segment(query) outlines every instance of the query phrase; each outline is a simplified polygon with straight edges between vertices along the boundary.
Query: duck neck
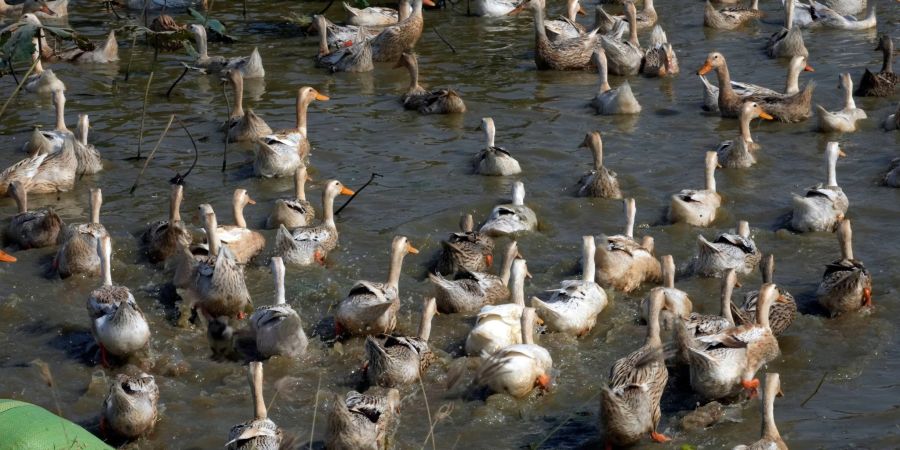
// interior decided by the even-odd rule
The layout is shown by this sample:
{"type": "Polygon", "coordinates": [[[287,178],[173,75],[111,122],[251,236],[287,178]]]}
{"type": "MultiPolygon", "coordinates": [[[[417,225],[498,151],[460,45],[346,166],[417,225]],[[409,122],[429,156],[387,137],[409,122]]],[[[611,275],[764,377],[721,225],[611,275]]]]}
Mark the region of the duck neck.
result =
{"type": "Polygon", "coordinates": [[[487,122],[485,128],[486,148],[489,149],[495,146],[495,132],[496,134],[495,126],[492,120],[487,122]]]}
{"type": "Polygon", "coordinates": [[[262,364],[261,362],[253,362],[250,367],[250,382],[252,390],[253,402],[255,419],[267,419],[267,411],[263,395],[262,364]]]}
{"type": "MultiPolygon", "coordinates": [[[[40,75],[44,70],[42,66],[41,56],[40,51],[40,40],[37,38],[33,38],[31,43],[35,46],[35,50],[32,54],[32,61],[35,65],[33,71],[36,75],[40,75]]],[[[3,7],[0,7],[0,11],[2,11],[3,7]]]]}
{"type": "Polygon", "coordinates": [[[651,293],[651,303],[648,320],[648,327],[647,331],[646,344],[655,347],[659,347],[662,345],[660,333],[660,321],[659,317],[663,306],[663,301],[662,296],[664,294],[658,291],[655,293],[651,293]]]}
{"type": "Polygon", "coordinates": [[[91,213],[91,224],[100,224],[100,211],[102,202],[102,198],[99,193],[95,191],[96,192],[92,192],[91,205],[90,203],[91,213]]]}
{"type": "Polygon", "coordinates": [[[773,299],[770,294],[770,291],[766,290],[766,288],[771,287],[774,291],[774,286],[770,284],[762,286],[758,295],[757,306],[757,323],[766,328],[770,328],[770,311],[773,299]]]}
{"type": "Polygon", "coordinates": [[[54,100],[56,108],[56,131],[68,131],[65,122],[65,102],[66,102],[64,93],[60,90],[54,92],[54,100]]]}
{"type": "Polygon", "coordinates": [[[101,269],[103,273],[103,282],[104,286],[112,286],[111,267],[111,250],[108,238],[101,239],[101,269]]]}
{"type": "Polygon", "coordinates": [[[585,283],[594,283],[596,274],[595,263],[595,250],[596,252],[593,236],[584,237],[582,260],[582,278],[585,283]]]}
{"type": "Polygon", "coordinates": [[[723,62],[716,70],[718,82],[718,86],[720,91],[720,100],[729,97],[735,97],[736,95],[731,85],[729,70],[726,63],[723,62]]]}
{"type": "Polygon", "coordinates": [[[785,12],[785,23],[784,28],[790,30],[793,25],[792,25],[794,10],[794,5],[792,0],[784,2],[785,12]]]}
{"type": "Polygon", "coordinates": [[[392,250],[389,272],[387,284],[395,289],[395,290],[399,288],[399,281],[401,273],[403,259],[405,255],[405,249],[399,247],[392,250]]]}
{"type": "Polygon", "coordinates": [[[208,242],[209,255],[213,256],[218,256],[220,244],[217,232],[217,221],[214,213],[209,213],[205,220],[205,224],[208,242]]]}
{"type": "Polygon", "coordinates": [[[671,257],[665,257],[662,266],[664,282],[664,287],[671,289],[675,289],[675,271],[674,262],[671,257]]]}
{"type": "Polygon", "coordinates": [[[774,418],[774,408],[775,392],[771,393],[767,392],[765,393],[762,426],[762,430],[761,432],[763,437],[774,440],[781,438],[774,418]]]}
{"type": "Polygon", "coordinates": [[[296,105],[296,128],[305,138],[307,135],[307,114],[309,103],[309,101],[306,101],[301,94],[298,94],[296,105]]]}
{"type": "Polygon", "coordinates": [[[750,131],[750,123],[753,117],[748,114],[742,113],[740,119],[740,134],[742,140],[748,143],[752,143],[753,141],[750,131]]]}
{"type": "Polygon", "coordinates": [[[597,170],[601,169],[603,166],[603,148],[602,141],[598,133],[592,133],[590,141],[590,145],[592,152],[594,169],[597,170]]]}
{"type": "Polygon", "coordinates": [[[708,163],[705,169],[705,189],[712,192],[716,192],[716,184],[715,175],[716,163],[708,163]]]}
{"type": "Polygon", "coordinates": [[[883,73],[892,73],[893,71],[892,67],[893,55],[893,45],[891,37],[887,37],[884,41],[884,45],[882,46],[883,56],[883,63],[881,71],[883,73]]]}
{"type": "Polygon", "coordinates": [[[415,90],[419,88],[419,84],[418,81],[419,77],[418,66],[416,58],[411,58],[406,65],[410,77],[410,81],[409,90],[415,90]]]}
{"type": "Polygon", "coordinates": [[[237,198],[233,203],[233,215],[235,220],[235,224],[240,228],[248,228],[244,217],[243,211],[244,207],[244,203],[241,198],[237,198]]]}
{"type": "Polygon", "coordinates": [[[17,206],[17,213],[19,214],[27,212],[27,192],[21,184],[17,183],[13,188],[8,190],[8,192],[13,198],[17,206]]]}
{"type": "Polygon", "coordinates": [[[763,284],[772,283],[774,282],[774,255],[770,255],[762,261],[761,268],[763,284]]]}
{"type": "Polygon", "coordinates": [[[169,217],[170,225],[181,221],[180,212],[180,207],[182,199],[183,191],[183,185],[174,185],[170,200],[170,212],[169,217]]]}
{"type": "Polygon", "coordinates": [[[319,30],[319,56],[325,56],[330,54],[330,52],[327,41],[327,25],[323,17],[318,21],[317,26],[319,30]]]}
{"type": "Polygon", "coordinates": [[[854,255],[852,245],[852,232],[849,226],[842,226],[840,230],[838,235],[840,243],[842,256],[843,260],[854,260],[854,255]]]}
{"type": "Polygon", "coordinates": [[[731,275],[727,275],[723,283],[720,301],[720,315],[726,319],[732,326],[734,323],[733,317],[731,311],[731,301],[734,287],[733,276],[734,278],[733,271],[731,275]]]}
{"type": "Polygon", "coordinates": [[[199,60],[204,60],[209,59],[207,46],[207,42],[205,28],[200,28],[196,35],[195,39],[197,46],[197,51],[199,55],[199,60]]]}
{"type": "Polygon", "coordinates": [[[295,198],[299,200],[306,201],[305,187],[307,175],[305,167],[300,167],[302,168],[298,168],[294,178],[294,190],[295,198]]]}
{"type": "Polygon", "coordinates": [[[323,224],[331,229],[335,229],[336,227],[334,220],[334,202],[336,194],[327,189],[323,194],[323,224]]]}
{"type": "Polygon", "coordinates": [[[624,232],[626,236],[633,239],[634,235],[634,231],[636,211],[635,203],[634,199],[626,199],[625,203],[626,215],[626,224],[624,232]]]}
{"type": "Polygon", "coordinates": [[[421,340],[426,342],[429,340],[431,331],[431,323],[436,312],[436,299],[430,298],[425,303],[418,330],[417,337],[421,340]]]}
{"type": "Polygon", "coordinates": [[[797,64],[791,64],[788,71],[785,88],[785,94],[791,95],[795,94],[799,92],[799,77],[800,73],[804,68],[805,64],[801,62],[797,64]]]}
{"type": "Polygon", "coordinates": [[[500,278],[504,286],[509,286],[511,271],[512,266],[518,252],[517,247],[514,243],[511,243],[507,249],[506,255],[505,253],[503,263],[500,274],[500,278]]]}
{"type": "Polygon", "coordinates": [[[852,80],[847,76],[842,76],[842,83],[844,99],[844,108],[848,110],[852,110],[856,109],[855,102],[853,98],[853,89],[852,80]]]}
{"type": "MultiPolygon", "coordinates": [[[[524,283],[525,273],[515,273],[514,271],[509,288],[511,303],[525,307],[524,288],[524,283]]],[[[524,272],[524,267],[522,271],[524,272]]]]}
{"type": "Polygon", "coordinates": [[[233,80],[234,88],[234,104],[231,116],[233,118],[239,118],[244,116],[243,103],[243,77],[238,73],[237,77],[233,80]]]}
{"type": "Polygon", "coordinates": [[[607,60],[604,54],[596,58],[596,63],[600,80],[600,94],[611,90],[608,80],[608,65],[607,60]]]}
{"type": "Polygon", "coordinates": [[[272,271],[275,284],[275,304],[278,305],[286,304],[285,287],[285,272],[284,265],[280,257],[278,258],[272,258],[272,263],[273,267],[272,271]]]}
{"type": "Polygon", "coordinates": [[[579,1],[577,0],[568,0],[567,5],[567,16],[566,16],[569,20],[574,22],[577,18],[577,14],[580,8],[579,1]]]}
{"type": "Polygon", "coordinates": [[[535,318],[534,308],[525,308],[522,314],[521,323],[522,343],[528,345],[534,345],[533,333],[535,318]]]}
{"type": "Polygon", "coordinates": [[[827,186],[838,186],[836,175],[836,166],[838,155],[838,151],[828,152],[827,169],[827,186]]]}
{"type": "Polygon", "coordinates": [[[630,29],[629,42],[635,46],[635,47],[640,48],[639,39],[638,41],[637,24],[636,13],[632,12],[633,13],[629,13],[628,17],[630,29]]]}
{"type": "Polygon", "coordinates": [[[75,138],[83,145],[86,146],[88,145],[89,123],[89,117],[86,115],[80,115],[76,130],[76,134],[75,138]]]}
{"type": "Polygon", "coordinates": [[[750,9],[753,10],[758,10],[759,8],[759,0],[752,0],[751,2],[750,9]]]}
{"type": "Polygon", "coordinates": [[[541,39],[546,40],[548,39],[544,25],[545,18],[544,15],[544,10],[543,6],[536,6],[533,11],[536,37],[536,39],[541,39]]]}
{"type": "Polygon", "coordinates": [[[645,0],[644,2],[644,6],[643,11],[646,13],[651,12],[655,13],[655,9],[653,0],[645,0]]]}

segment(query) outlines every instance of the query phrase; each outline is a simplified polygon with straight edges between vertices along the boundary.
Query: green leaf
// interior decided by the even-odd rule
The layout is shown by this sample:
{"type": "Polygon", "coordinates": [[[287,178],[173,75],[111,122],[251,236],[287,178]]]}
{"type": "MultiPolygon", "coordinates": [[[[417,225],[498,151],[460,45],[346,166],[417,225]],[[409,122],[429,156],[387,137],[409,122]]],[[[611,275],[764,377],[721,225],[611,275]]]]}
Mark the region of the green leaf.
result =
{"type": "Polygon", "coordinates": [[[182,43],[189,56],[191,56],[191,58],[195,59],[199,58],[199,54],[194,48],[188,40],[184,40],[182,43]]]}
{"type": "Polygon", "coordinates": [[[200,22],[200,24],[206,23],[206,28],[210,31],[209,41],[216,41],[231,42],[238,41],[235,37],[228,35],[225,26],[218,20],[213,18],[209,18],[193,8],[189,8],[189,12],[194,19],[200,22]]]}
{"type": "Polygon", "coordinates": [[[363,9],[368,7],[370,6],[370,2],[369,4],[368,0],[355,0],[356,7],[359,8],[363,9]]]}
{"type": "Polygon", "coordinates": [[[0,48],[0,56],[4,61],[8,60],[17,61],[17,60],[30,59],[35,50],[35,46],[32,40],[36,35],[38,27],[28,24],[16,28],[6,39],[2,40],[3,44],[0,48]]]}

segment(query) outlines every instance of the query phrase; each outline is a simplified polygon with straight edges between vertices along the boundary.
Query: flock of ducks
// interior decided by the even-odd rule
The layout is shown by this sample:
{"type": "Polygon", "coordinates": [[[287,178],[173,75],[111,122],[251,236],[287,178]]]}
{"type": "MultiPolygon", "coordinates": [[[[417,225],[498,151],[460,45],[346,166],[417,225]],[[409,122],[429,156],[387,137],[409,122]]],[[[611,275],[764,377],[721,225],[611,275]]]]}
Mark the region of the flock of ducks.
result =
{"type": "MultiPolygon", "coordinates": [[[[538,322],[545,332],[585,337],[611,300],[606,291],[632,292],[656,283],[640,306],[647,328],[645,344],[614,362],[601,396],[601,422],[606,447],[632,445],[646,438],[662,443],[670,439],[657,431],[661,418],[660,401],[669,379],[662,331],[673,332],[676,364],[688,367],[691,388],[707,401],[755,396],[761,385],[757,372],[780,354],[778,339],[798,314],[793,296],[774,283],[774,258],[757,248],[747,221],[712,239],[698,234],[696,255],[683,270],[686,275],[722,278],[719,314],[700,314],[675,283],[677,269],[671,255],[657,257],[652,235],[635,238],[635,199],[624,198],[626,225],[621,235],[583,237],[580,278],[562,281],[543,298],[525,299],[526,262],[515,239],[505,244],[499,275],[491,273],[496,239],[536,231],[539,218],[525,203],[524,183],[514,183],[510,203],[496,206],[479,228],[468,214],[442,244],[442,251],[429,276],[435,295],[424,300],[418,333],[408,336],[396,334],[402,264],[406,256],[419,252],[405,235],[393,238],[390,263],[385,281],[358,280],[333,312],[336,336],[365,338],[367,383],[389,389],[382,395],[353,392],[336,399],[328,420],[326,448],[384,448],[399,419],[399,389],[415,384],[435,357],[428,344],[434,314],[475,314],[475,323],[464,344],[465,354],[482,359],[473,386],[519,398],[552,386],[553,356],[533,339],[538,322]],[[763,284],[738,306],[731,299],[737,279],[761,269],[763,284]]],[[[313,102],[330,100],[310,86],[298,89],[294,126],[276,131],[243,103],[243,80],[267,76],[258,50],[237,59],[209,55],[205,26],[190,25],[199,53],[191,64],[229,80],[235,102],[222,128],[224,140],[254,144],[253,170],[257,177],[294,177],[294,193],[274,202],[265,227],[277,230],[270,265],[276,287],[273,305],[253,307],[244,278],[244,267],[268,247],[264,235],[248,227],[242,210],[255,202],[244,188],[233,191],[232,224],[221,225],[209,203],[198,206],[204,232],[190,230],[179,214],[185,186],[173,183],[168,217],[148,225],[140,239],[148,260],[174,266],[172,282],[186,303],[208,323],[210,337],[220,339],[244,322],[256,345],[248,371],[255,417],[228,431],[227,448],[278,448],[284,433],[268,416],[262,393],[262,361],[272,357],[302,358],[309,346],[301,317],[285,300],[285,266],[323,264],[340,241],[333,214],[336,197],[355,193],[337,180],[325,181],[319,218],[305,191],[310,148],[307,115],[313,102]]],[[[29,0],[18,6],[0,1],[0,13],[22,18],[4,31],[34,28],[33,74],[23,82],[27,91],[52,97],[57,113],[53,131],[36,130],[24,148],[28,156],[0,173],[0,194],[14,198],[17,208],[6,229],[7,244],[21,250],[57,246],[53,267],[60,276],[103,277],[86,302],[91,329],[105,367],[118,367],[146,351],[152,330],[129,288],[114,284],[111,271],[112,241],[101,220],[102,190],[91,189],[89,222],[66,225],[53,209],[28,210],[28,196],[71,191],[80,175],[103,170],[101,155],[89,141],[87,115],[80,115],[75,133],[65,123],[65,85],[41,61],[106,63],[119,57],[114,33],[94,51],[53,51],[40,28],[42,19],[67,14],[66,1],[29,0]]],[[[716,185],[716,170],[750,168],[761,147],[750,136],[751,119],[797,122],[811,118],[814,83],[799,87],[799,75],[811,69],[801,30],[815,26],[854,30],[876,26],[874,3],[863,20],[849,15],[864,9],[865,0],[785,1],[785,27],[770,38],[765,50],[770,57],[790,59],[784,91],[731,80],[724,54],[711,51],[697,72],[704,84],[704,109],[738,120],[739,135],[705,154],[705,186],[672,194],[667,212],[667,221],[708,228],[723,202],[716,185]],[[714,71],[719,81],[715,87],[703,76],[714,71]]],[[[611,15],[598,5],[594,26],[586,27],[574,20],[583,10],[577,0],[567,1],[565,17],[547,21],[545,0],[472,0],[474,15],[495,16],[533,12],[535,29],[535,64],[538,70],[598,70],[601,87],[591,103],[599,114],[640,114],[641,107],[627,81],[612,89],[607,75],[665,77],[679,73],[678,59],[661,26],[652,0],[639,12],[631,1],[623,3],[624,16],[611,15]],[[648,48],[640,46],[638,31],[651,30],[648,48]]],[[[462,113],[466,108],[460,94],[450,89],[426,89],[419,84],[418,60],[412,50],[423,29],[423,5],[433,5],[430,0],[401,1],[399,10],[344,6],[349,16],[344,26],[315,16],[320,45],[315,64],[334,72],[375,70],[374,62],[389,62],[410,72],[410,88],[399,98],[403,108],[426,114],[462,113]]],[[[872,275],[853,252],[848,199],[837,182],[836,165],[843,152],[836,141],[826,144],[826,179],[794,198],[789,227],[797,232],[836,231],[841,256],[828,264],[815,295],[832,317],[872,307],[872,275]]],[[[103,404],[101,430],[130,440],[153,431],[160,392],[151,374],[117,375],[103,404]]],[[[845,105],[833,112],[817,104],[817,128],[827,132],[854,132],[867,114],[853,102],[856,96],[892,96],[900,79],[892,70],[893,42],[883,34],[876,49],[884,53],[884,67],[876,74],[867,69],[855,91],[851,74],[840,74],[845,105]]],[[[577,196],[623,199],[616,173],[604,166],[601,132],[588,132],[580,146],[591,151],[594,166],[577,182],[577,196]]],[[[511,153],[495,145],[495,121],[484,117],[485,146],[472,159],[473,172],[487,176],[512,176],[523,171],[511,153]]],[[[703,26],[731,31],[761,17],[756,0],[747,7],[705,5],[703,26]]],[[[786,448],[774,421],[773,404],[782,387],[777,372],[765,375],[762,439],[746,448],[786,448]]],[[[900,161],[895,160],[883,182],[900,186],[900,161]]],[[[900,113],[884,121],[887,130],[900,128],[900,113]]],[[[158,1],[134,1],[129,6],[156,9],[158,1]]],[[[15,262],[14,256],[0,251],[0,262],[15,262]]],[[[188,6],[168,1],[168,8],[188,6]]]]}

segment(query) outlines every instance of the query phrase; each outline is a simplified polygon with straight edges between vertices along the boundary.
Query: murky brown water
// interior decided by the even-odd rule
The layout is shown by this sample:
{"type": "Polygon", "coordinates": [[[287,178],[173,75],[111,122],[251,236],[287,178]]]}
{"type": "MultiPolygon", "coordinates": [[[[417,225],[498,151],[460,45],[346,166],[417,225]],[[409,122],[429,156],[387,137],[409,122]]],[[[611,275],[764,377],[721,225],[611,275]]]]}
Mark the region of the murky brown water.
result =
{"type": "MultiPolygon", "coordinates": [[[[766,59],[760,47],[781,22],[780,4],[764,3],[770,15],[765,24],[737,32],[715,32],[702,29],[702,1],[658,0],[660,19],[679,55],[683,73],[673,80],[629,79],[645,111],[637,119],[598,117],[586,105],[596,90],[596,74],[534,71],[532,23],[528,16],[495,20],[466,17],[452,10],[426,12],[426,31],[418,46],[424,86],[452,86],[461,92],[470,111],[461,117],[424,117],[402,110],[396,101],[408,83],[406,72],[382,63],[374,73],[330,75],[312,67],[316,44],[283,19],[284,11],[306,13],[321,9],[325,3],[248,1],[248,20],[242,20],[240,4],[215,3],[215,13],[241,41],[232,45],[212,44],[211,54],[242,55],[259,45],[268,74],[265,85],[248,85],[248,104],[275,129],[292,124],[295,88],[310,84],[332,98],[311,106],[309,130],[313,146],[311,198],[318,203],[320,182],[332,177],[358,188],[373,171],[384,175],[340,216],[341,243],[328,268],[287,269],[288,301],[302,314],[309,335],[358,278],[384,279],[392,235],[405,233],[423,253],[407,257],[401,281],[401,331],[414,332],[423,296],[432,289],[422,278],[427,261],[464,211],[482,219],[517,178],[526,182],[527,202],[538,212],[542,231],[520,239],[520,247],[535,277],[526,286],[527,294],[540,293],[576,271],[582,235],[620,232],[623,222],[620,202],[574,198],[571,188],[590,164],[589,151],[577,148],[587,130],[600,129],[604,135],[607,166],[619,173],[624,193],[637,198],[639,231],[655,236],[659,255],[671,253],[682,263],[694,253],[697,231],[709,236],[749,219],[758,245],[777,256],[776,280],[796,295],[804,313],[780,340],[783,355],[767,369],[780,372],[786,397],[777,401],[776,416],[782,435],[793,448],[887,448],[900,446],[897,329],[900,252],[895,233],[900,225],[900,190],[879,187],[878,178],[900,146],[900,134],[882,132],[878,126],[896,104],[896,99],[856,99],[870,117],[855,134],[829,138],[811,131],[814,123],[752,125],[756,140],[763,146],[759,164],[748,171],[722,171],[716,176],[725,200],[721,217],[709,231],[660,224],[670,194],[682,188],[701,186],[703,153],[737,132],[737,122],[701,114],[701,84],[692,73],[713,48],[727,55],[733,78],[781,88],[787,62],[766,59]],[[850,199],[856,252],[874,274],[875,313],[830,320],[820,316],[813,297],[824,265],[840,254],[832,234],[795,235],[775,229],[790,206],[790,195],[824,179],[824,147],[827,139],[838,139],[849,156],[838,163],[838,180],[850,199]],[[498,143],[515,153],[523,168],[522,177],[492,178],[471,175],[467,162],[482,144],[482,133],[473,130],[484,115],[495,118],[498,143]],[[456,47],[455,55],[429,29],[435,25],[456,47]],[[802,405],[824,376],[824,383],[812,399],[802,405]]],[[[200,139],[200,162],[186,184],[184,211],[190,217],[198,203],[210,202],[228,224],[232,189],[244,186],[259,203],[246,209],[249,223],[262,226],[273,199],[290,190],[291,181],[250,179],[249,152],[232,145],[227,172],[220,173],[222,143],[217,127],[227,114],[218,79],[191,74],[168,100],[161,96],[179,73],[184,56],[164,54],[153,64],[153,50],[120,38],[122,62],[106,67],[51,66],[68,86],[67,121],[73,129],[76,113],[91,113],[93,140],[106,157],[106,172],[81,180],[73,193],[32,198],[33,207],[54,203],[68,223],[86,219],[89,187],[104,188],[102,220],[114,238],[114,280],[131,288],[151,322],[153,357],[163,410],[155,434],[137,444],[149,448],[220,448],[230,426],[252,414],[243,365],[210,361],[204,330],[177,328],[159,294],[168,277],[140,259],[136,237],[146,223],[166,215],[169,177],[188,168],[194,156],[183,132],[174,127],[148,171],[144,184],[134,196],[127,194],[141,163],[124,159],[135,154],[141,97],[150,71],[154,74],[144,150],[151,150],[170,113],[177,113],[200,139]],[[136,52],[130,81],[122,81],[130,51],[136,52]]],[[[640,345],[645,329],[637,322],[639,293],[615,296],[590,335],[580,340],[545,334],[538,340],[553,354],[558,386],[551,394],[520,401],[494,396],[486,402],[444,390],[446,374],[471,324],[465,316],[437,316],[431,342],[444,359],[429,370],[424,384],[432,415],[444,404],[454,409],[435,429],[437,448],[515,448],[540,443],[547,448],[593,448],[599,446],[598,393],[613,361],[640,345]]],[[[93,428],[111,371],[89,364],[91,339],[83,302],[98,280],[54,280],[45,275],[53,249],[17,253],[18,264],[0,266],[0,395],[52,406],[51,395],[28,362],[38,358],[50,363],[66,417],[93,428]]],[[[327,392],[344,392],[356,386],[363,359],[362,340],[353,339],[337,349],[314,338],[308,358],[266,363],[266,396],[272,398],[275,380],[290,376],[298,382],[277,395],[269,417],[304,442],[324,437],[327,392]]],[[[835,110],[840,103],[837,74],[849,70],[856,82],[864,67],[881,67],[873,32],[816,31],[804,33],[815,71],[800,81],[817,80],[815,101],[835,110]]],[[[674,376],[664,397],[662,431],[675,438],[669,449],[685,444],[720,449],[759,438],[758,403],[730,406],[729,420],[704,432],[682,433],[673,416],[694,404],[681,377],[674,376]]],[[[51,101],[23,95],[2,120],[2,168],[22,157],[18,150],[33,124],[53,125],[51,101]]],[[[421,448],[429,429],[421,389],[406,389],[398,448],[421,448]]],[[[114,21],[99,7],[75,1],[71,23],[98,40],[114,21]]],[[[717,309],[718,281],[690,279],[678,282],[701,312],[717,309]]],[[[268,269],[255,264],[247,269],[247,279],[255,304],[267,304],[274,296],[268,269]]],[[[880,0],[878,30],[897,33],[900,10],[893,1],[880,0]]],[[[4,99],[13,88],[11,76],[0,79],[4,99]]],[[[3,199],[3,216],[14,212],[13,202],[3,199]]],[[[754,276],[736,294],[758,285],[754,276]]],[[[341,19],[338,3],[328,13],[341,19]]]]}

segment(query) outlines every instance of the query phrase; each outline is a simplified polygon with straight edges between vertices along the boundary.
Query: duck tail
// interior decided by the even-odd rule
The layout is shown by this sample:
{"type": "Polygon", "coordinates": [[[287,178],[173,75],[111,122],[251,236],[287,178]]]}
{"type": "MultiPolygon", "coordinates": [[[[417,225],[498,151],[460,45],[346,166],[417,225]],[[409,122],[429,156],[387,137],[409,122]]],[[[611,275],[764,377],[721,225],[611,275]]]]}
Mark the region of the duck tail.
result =
{"type": "Polygon", "coordinates": [[[245,74],[252,74],[258,78],[265,78],[265,70],[262,61],[261,56],[258,50],[258,47],[254,47],[254,48],[249,57],[245,70],[245,74]]]}
{"type": "Polygon", "coordinates": [[[118,44],[116,39],[115,30],[111,30],[104,45],[103,50],[103,54],[108,61],[116,61],[119,59],[118,55],[119,51],[118,44]]]}

